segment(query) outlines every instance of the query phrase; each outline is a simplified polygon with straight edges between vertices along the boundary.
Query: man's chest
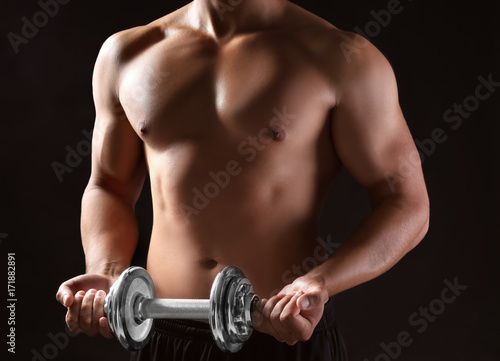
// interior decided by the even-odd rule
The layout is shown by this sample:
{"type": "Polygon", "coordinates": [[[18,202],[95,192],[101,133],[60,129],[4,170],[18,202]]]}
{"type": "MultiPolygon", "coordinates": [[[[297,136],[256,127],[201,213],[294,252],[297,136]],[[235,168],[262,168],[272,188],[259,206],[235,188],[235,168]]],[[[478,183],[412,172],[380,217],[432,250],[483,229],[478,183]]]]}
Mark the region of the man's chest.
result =
{"type": "Polygon", "coordinates": [[[208,137],[212,135],[225,133],[229,136],[244,137],[268,126],[276,111],[285,109],[297,119],[290,123],[288,131],[298,132],[314,125],[315,119],[322,122],[331,105],[331,90],[312,60],[292,44],[251,39],[244,39],[222,47],[202,41],[189,39],[172,39],[155,45],[132,60],[124,70],[119,89],[120,100],[130,122],[140,136],[154,142],[169,142],[190,138],[208,137]]]}

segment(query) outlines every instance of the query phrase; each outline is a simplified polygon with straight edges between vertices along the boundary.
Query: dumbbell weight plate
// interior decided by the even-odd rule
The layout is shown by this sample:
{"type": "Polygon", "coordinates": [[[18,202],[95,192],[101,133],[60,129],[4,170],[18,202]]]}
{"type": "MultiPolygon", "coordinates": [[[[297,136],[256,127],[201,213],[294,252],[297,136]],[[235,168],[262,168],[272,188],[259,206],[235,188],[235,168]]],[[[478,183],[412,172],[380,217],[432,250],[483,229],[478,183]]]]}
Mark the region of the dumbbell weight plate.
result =
{"type": "Polygon", "coordinates": [[[124,271],[111,288],[105,302],[104,308],[111,330],[122,346],[131,351],[135,351],[141,349],[148,341],[151,336],[151,332],[153,319],[142,320],[137,315],[138,310],[137,305],[137,301],[142,298],[155,298],[155,293],[153,281],[145,269],[138,267],[132,267],[124,271]]]}
{"type": "Polygon", "coordinates": [[[210,300],[210,306],[209,321],[215,342],[220,349],[231,352],[236,352],[241,349],[252,333],[251,314],[251,308],[259,298],[253,292],[253,288],[242,271],[234,267],[225,267],[216,277],[212,286],[210,300]]]}

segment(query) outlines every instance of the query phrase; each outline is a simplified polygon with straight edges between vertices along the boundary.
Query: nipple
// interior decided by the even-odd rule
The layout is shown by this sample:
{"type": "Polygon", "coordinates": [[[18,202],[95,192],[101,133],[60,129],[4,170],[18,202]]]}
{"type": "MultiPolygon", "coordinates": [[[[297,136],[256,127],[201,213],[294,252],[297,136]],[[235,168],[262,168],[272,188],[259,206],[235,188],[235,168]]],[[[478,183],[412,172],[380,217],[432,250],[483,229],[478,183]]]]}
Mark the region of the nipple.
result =
{"type": "Polygon", "coordinates": [[[278,141],[282,141],[286,138],[286,134],[284,130],[281,128],[277,126],[270,126],[269,131],[270,129],[270,134],[273,140],[278,141]]]}
{"type": "Polygon", "coordinates": [[[139,127],[138,126],[140,134],[143,135],[147,134],[148,130],[148,129],[145,122],[143,121],[144,122],[140,122],[139,127]]]}

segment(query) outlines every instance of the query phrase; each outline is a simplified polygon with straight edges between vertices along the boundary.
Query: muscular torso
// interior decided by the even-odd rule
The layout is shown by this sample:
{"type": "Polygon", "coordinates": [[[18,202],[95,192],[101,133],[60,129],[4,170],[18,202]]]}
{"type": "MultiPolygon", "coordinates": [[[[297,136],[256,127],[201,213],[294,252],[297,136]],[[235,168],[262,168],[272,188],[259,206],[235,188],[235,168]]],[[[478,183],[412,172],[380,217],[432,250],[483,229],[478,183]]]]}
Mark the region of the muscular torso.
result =
{"type": "Polygon", "coordinates": [[[159,297],[194,298],[208,297],[213,278],[226,264],[242,268],[258,293],[265,297],[284,286],[283,277],[285,272],[311,254],[317,243],[319,217],[326,194],[340,165],[332,144],[329,117],[335,102],[335,92],[331,80],[322,67],[321,36],[329,27],[315,18],[307,18],[308,26],[299,27],[293,19],[279,28],[240,34],[222,45],[209,36],[177,22],[184,10],[177,12],[146,27],[131,30],[133,46],[126,64],[121,71],[119,90],[120,102],[131,125],[142,141],[151,181],[154,219],[148,259],[148,269],[154,280],[159,297]]]}

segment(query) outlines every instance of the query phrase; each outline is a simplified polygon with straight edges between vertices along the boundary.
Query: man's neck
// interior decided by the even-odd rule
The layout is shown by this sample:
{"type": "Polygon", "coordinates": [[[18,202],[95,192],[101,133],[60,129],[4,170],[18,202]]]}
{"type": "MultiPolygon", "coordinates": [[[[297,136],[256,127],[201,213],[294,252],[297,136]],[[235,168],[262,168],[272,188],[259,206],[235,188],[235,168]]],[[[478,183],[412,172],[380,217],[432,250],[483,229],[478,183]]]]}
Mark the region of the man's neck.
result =
{"type": "Polygon", "coordinates": [[[228,40],[236,34],[270,27],[280,16],[283,12],[287,4],[287,0],[193,0],[189,13],[189,19],[193,26],[209,34],[220,41],[228,40]]]}

